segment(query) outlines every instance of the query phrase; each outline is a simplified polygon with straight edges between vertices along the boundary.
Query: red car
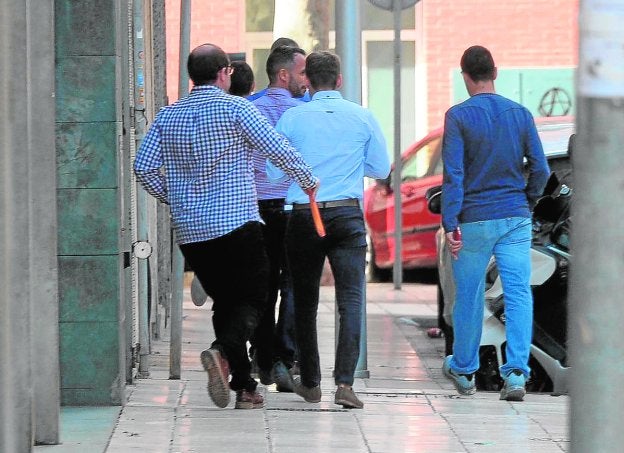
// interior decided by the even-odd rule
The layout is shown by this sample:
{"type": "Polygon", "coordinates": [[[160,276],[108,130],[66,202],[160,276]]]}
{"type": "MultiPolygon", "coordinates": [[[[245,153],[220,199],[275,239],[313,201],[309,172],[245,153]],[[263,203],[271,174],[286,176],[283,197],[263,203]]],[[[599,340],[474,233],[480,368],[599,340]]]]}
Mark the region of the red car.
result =
{"type": "MultiPolygon", "coordinates": [[[[435,235],[440,223],[440,216],[432,213],[428,210],[425,195],[428,188],[442,184],[442,170],[441,149],[443,129],[439,127],[421,140],[410,146],[402,155],[401,189],[403,226],[402,261],[404,269],[425,268],[436,268],[436,255],[435,235]]],[[[367,275],[369,282],[389,279],[395,258],[394,237],[395,224],[394,213],[394,196],[392,185],[393,171],[390,175],[386,180],[377,180],[375,184],[367,189],[364,194],[364,214],[367,225],[369,242],[367,262],[367,275]]]]}
{"type": "MultiPolygon", "coordinates": [[[[429,133],[426,137],[410,146],[402,155],[401,191],[403,228],[402,233],[402,263],[404,269],[433,269],[437,267],[435,234],[440,224],[440,216],[429,212],[425,195],[429,188],[442,184],[442,165],[441,152],[443,128],[439,128],[429,133]]],[[[394,176],[392,172],[386,180],[378,180],[364,192],[364,214],[367,225],[369,242],[367,262],[367,277],[370,282],[390,279],[395,258],[394,235],[394,195],[391,182],[394,176]]],[[[561,147],[566,150],[570,127],[574,125],[574,117],[551,117],[549,118],[536,118],[536,123],[545,151],[561,147]],[[566,133],[559,132],[563,126],[566,133]]]]}

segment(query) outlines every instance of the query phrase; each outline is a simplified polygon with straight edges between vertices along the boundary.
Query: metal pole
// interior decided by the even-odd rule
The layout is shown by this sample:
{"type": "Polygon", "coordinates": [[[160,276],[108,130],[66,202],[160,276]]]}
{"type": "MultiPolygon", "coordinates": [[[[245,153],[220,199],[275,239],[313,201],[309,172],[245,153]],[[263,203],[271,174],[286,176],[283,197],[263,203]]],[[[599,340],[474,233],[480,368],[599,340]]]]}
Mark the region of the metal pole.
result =
{"type": "Polygon", "coordinates": [[[610,452],[624,443],[624,431],[621,426],[621,419],[624,397],[620,392],[612,391],[614,384],[624,379],[624,329],[624,314],[620,297],[624,292],[624,244],[622,232],[624,205],[620,202],[624,189],[624,174],[621,170],[624,114],[624,35],[620,26],[624,18],[624,7],[621,0],[582,0],[580,4],[580,48],[578,72],[578,135],[572,155],[575,181],[573,211],[574,225],[572,241],[574,260],[570,276],[570,313],[568,327],[572,369],[570,425],[571,429],[571,453],[610,452]]]}
{"type": "MultiPolygon", "coordinates": [[[[181,375],[182,331],[183,297],[184,271],[184,259],[179,247],[172,240],[172,296],[171,319],[170,362],[170,379],[179,379],[181,375]]],[[[180,29],[179,76],[178,96],[181,98],[188,95],[189,80],[186,68],[186,59],[190,51],[191,0],[181,0],[180,29]]]]}
{"type": "Polygon", "coordinates": [[[55,109],[54,0],[37,2],[37,7],[28,9],[30,24],[28,30],[29,42],[36,43],[28,48],[29,76],[29,108],[30,190],[30,281],[32,332],[32,355],[37,372],[33,374],[35,426],[35,442],[41,444],[59,444],[60,402],[59,324],[49,320],[57,320],[59,316],[58,285],[56,186],[56,153],[50,151],[55,148],[55,109]]]}
{"type": "MultiPolygon", "coordinates": [[[[337,1],[335,6],[336,36],[336,53],[341,57],[341,71],[343,75],[343,84],[341,90],[344,98],[360,104],[362,96],[361,77],[361,29],[360,2],[355,0],[337,1]]],[[[364,281],[363,290],[362,319],[360,346],[360,355],[356,366],[355,377],[364,378],[369,377],[369,372],[367,368],[367,335],[366,312],[366,285],[364,281]]],[[[335,311],[335,338],[337,343],[339,328],[339,319],[338,310],[335,311]]]]}
{"type": "MultiPolygon", "coordinates": [[[[154,200],[148,205],[149,213],[149,235],[153,248],[153,253],[149,263],[149,272],[151,283],[151,317],[150,321],[152,338],[159,340],[162,338],[163,320],[169,321],[171,289],[171,261],[170,228],[168,223],[169,207],[154,200]]],[[[146,44],[145,62],[146,66],[146,104],[145,115],[150,121],[160,109],[167,104],[166,87],[166,35],[165,0],[152,0],[146,8],[149,15],[149,34],[145,34],[146,44]]]]}
{"type": "MultiPolygon", "coordinates": [[[[147,126],[145,112],[145,60],[143,56],[145,52],[145,30],[143,2],[141,0],[133,2],[132,27],[132,38],[133,42],[131,60],[134,78],[131,82],[131,111],[133,122],[131,134],[135,142],[135,150],[140,147],[147,126]]],[[[150,329],[148,315],[148,305],[150,301],[148,295],[148,260],[134,258],[137,269],[138,335],[139,350],[138,377],[143,378],[149,377],[150,329]]],[[[145,190],[134,180],[136,187],[136,241],[149,241],[148,196],[145,190]]]]}
{"type": "Polygon", "coordinates": [[[186,64],[188,55],[190,51],[190,34],[191,12],[191,0],[181,0],[180,27],[179,67],[179,75],[178,96],[181,98],[187,95],[189,90],[189,79],[186,64]]]}
{"type": "Polygon", "coordinates": [[[335,9],[336,35],[336,53],[341,57],[341,71],[343,75],[343,83],[341,89],[344,98],[356,103],[361,104],[362,95],[361,78],[361,32],[360,5],[359,1],[353,0],[346,0],[344,1],[336,2],[335,9]]]}
{"type": "Polygon", "coordinates": [[[402,5],[400,0],[393,0],[394,38],[394,177],[393,181],[395,220],[394,240],[395,244],[395,257],[393,269],[393,275],[394,289],[401,289],[402,285],[402,218],[401,175],[402,171],[401,158],[401,76],[401,9],[402,5]]]}
{"type": "Polygon", "coordinates": [[[37,132],[29,130],[31,115],[35,115],[36,100],[29,96],[29,72],[28,61],[29,45],[27,8],[26,1],[12,0],[3,3],[0,19],[0,84],[2,100],[0,104],[0,211],[0,428],[0,452],[32,452],[33,432],[33,393],[31,369],[31,348],[30,245],[30,176],[29,167],[30,163],[29,134],[37,132]]]}

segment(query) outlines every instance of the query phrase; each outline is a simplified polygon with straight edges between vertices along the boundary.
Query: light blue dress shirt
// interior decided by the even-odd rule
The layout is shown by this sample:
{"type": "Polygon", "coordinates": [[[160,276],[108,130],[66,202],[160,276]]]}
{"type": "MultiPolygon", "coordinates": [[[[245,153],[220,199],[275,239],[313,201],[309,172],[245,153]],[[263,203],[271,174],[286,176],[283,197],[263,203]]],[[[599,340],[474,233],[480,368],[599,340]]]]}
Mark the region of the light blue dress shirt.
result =
{"type": "MultiPolygon", "coordinates": [[[[353,198],[362,200],[364,188],[364,177],[386,178],[390,171],[390,164],[384,137],[379,124],[370,111],[353,102],[343,99],[339,91],[320,91],[314,94],[311,101],[285,111],[276,126],[278,132],[282,133],[301,154],[306,162],[312,167],[314,173],[321,181],[316,197],[316,201],[329,201],[353,198]]],[[[295,184],[291,184],[287,192],[286,203],[309,203],[309,197],[295,184]]],[[[267,174],[270,180],[275,181],[285,180],[288,176],[268,161],[267,166],[267,174]]]]}

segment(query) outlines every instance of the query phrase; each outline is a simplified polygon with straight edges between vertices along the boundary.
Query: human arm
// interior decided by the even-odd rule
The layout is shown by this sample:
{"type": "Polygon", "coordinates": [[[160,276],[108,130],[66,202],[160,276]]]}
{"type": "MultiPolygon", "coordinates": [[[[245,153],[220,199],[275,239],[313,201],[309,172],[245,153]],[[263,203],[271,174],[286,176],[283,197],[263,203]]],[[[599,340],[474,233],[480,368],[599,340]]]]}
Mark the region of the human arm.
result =
{"type": "MultiPolygon", "coordinates": [[[[239,117],[239,123],[247,139],[252,147],[267,157],[271,162],[284,176],[281,180],[285,180],[290,176],[304,190],[315,187],[319,180],[313,176],[311,168],[303,159],[300,153],[292,146],[288,140],[273,128],[265,116],[260,113],[255,106],[249,104],[242,107],[239,117]]],[[[267,175],[269,179],[274,180],[269,172],[269,167],[267,163],[267,175]]]]}
{"type": "Polygon", "coordinates": [[[370,128],[370,139],[365,149],[364,170],[364,175],[371,178],[382,179],[387,177],[390,171],[390,163],[384,135],[379,124],[372,114],[368,111],[368,124],[370,128]]]}
{"type": "Polygon", "coordinates": [[[442,148],[442,156],[444,168],[443,173],[443,180],[441,202],[442,225],[446,233],[452,232],[457,228],[459,215],[461,211],[464,194],[463,181],[464,183],[464,142],[459,125],[449,112],[446,112],[442,148]]]}
{"type": "Polygon", "coordinates": [[[528,178],[525,190],[530,209],[532,210],[538,200],[542,195],[550,174],[550,169],[544,153],[542,144],[533,121],[531,117],[529,126],[526,133],[525,146],[524,154],[527,160],[528,174],[528,178]]]}
{"type": "Polygon", "coordinates": [[[150,194],[163,203],[168,203],[167,190],[164,174],[162,173],[163,161],[162,149],[158,124],[156,120],[144,138],[135,158],[133,167],[137,180],[145,189],[150,194]]]}

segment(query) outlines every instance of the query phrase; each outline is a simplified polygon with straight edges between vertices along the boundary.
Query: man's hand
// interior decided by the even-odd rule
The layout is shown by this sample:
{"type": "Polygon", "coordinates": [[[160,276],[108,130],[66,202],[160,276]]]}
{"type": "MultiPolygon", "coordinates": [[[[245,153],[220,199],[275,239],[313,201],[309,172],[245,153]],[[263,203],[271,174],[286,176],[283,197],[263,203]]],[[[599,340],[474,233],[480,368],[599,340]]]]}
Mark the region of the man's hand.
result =
{"type": "Polygon", "coordinates": [[[454,231],[445,233],[446,239],[446,243],[452,255],[453,259],[458,259],[458,254],[461,249],[463,245],[461,232],[458,226],[454,231]]]}
{"type": "Polygon", "coordinates": [[[314,178],[316,179],[316,182],[314,186],[310,188],[306,189],[303,189],[304,193],[310,197],[315,197],[318,191],[318,189],[320,185],[320,181],[318,178],[314,178]]]}

